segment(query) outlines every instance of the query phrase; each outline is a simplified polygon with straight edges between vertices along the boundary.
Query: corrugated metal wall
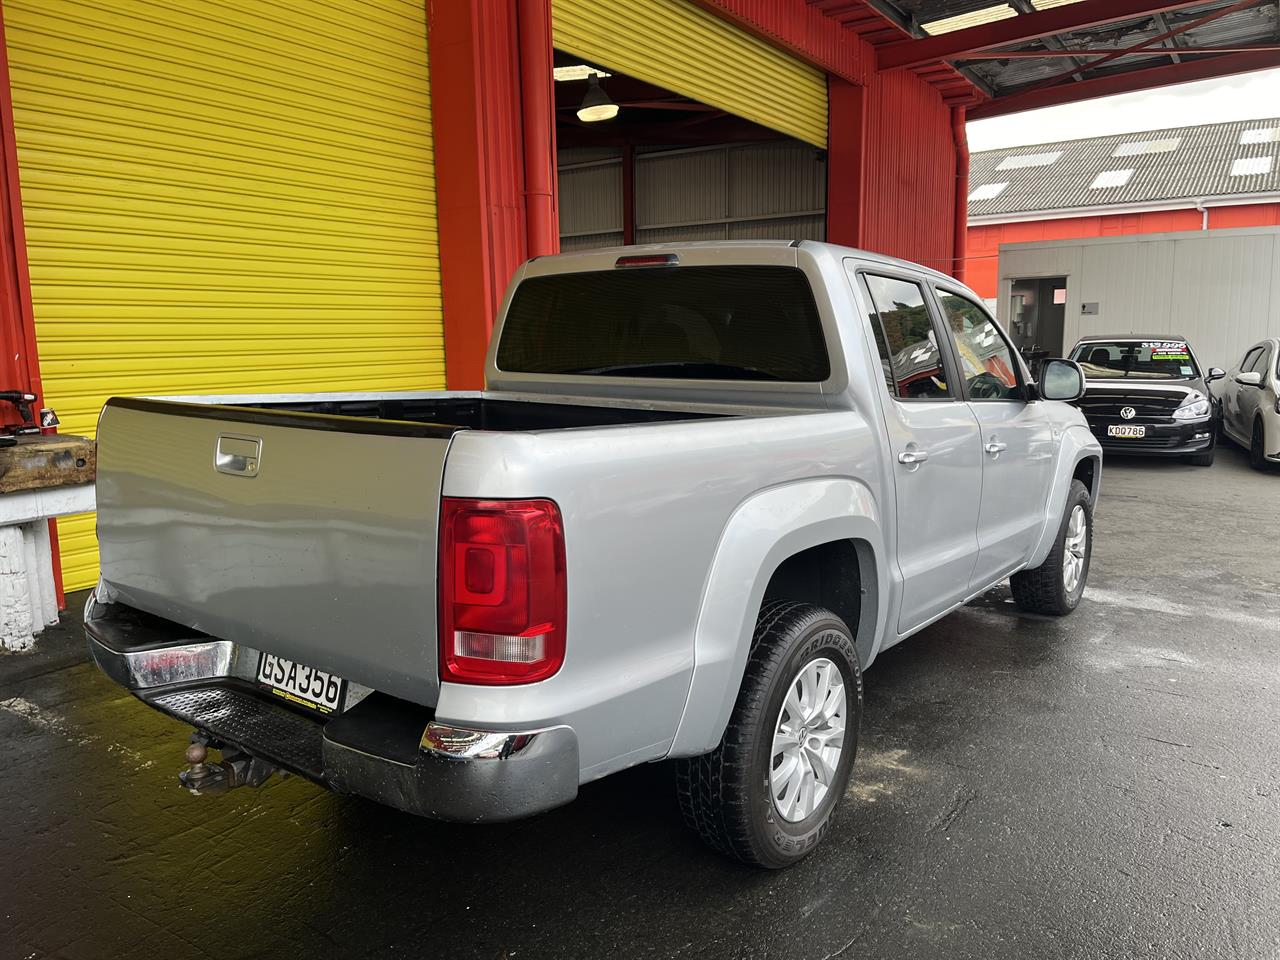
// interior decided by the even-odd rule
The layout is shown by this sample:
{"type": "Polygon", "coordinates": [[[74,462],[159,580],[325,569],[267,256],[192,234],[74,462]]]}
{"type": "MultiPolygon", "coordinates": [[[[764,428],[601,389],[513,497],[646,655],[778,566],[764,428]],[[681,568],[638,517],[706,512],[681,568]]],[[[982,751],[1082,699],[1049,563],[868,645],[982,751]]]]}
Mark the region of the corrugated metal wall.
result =
{"type": "MultiPolygon", "coordinates": [[[[357,5],[306,0],[170,2],[65,0],[4,0],[17,140],[37,331],[46,397],[62,418],[64,432],[93,434],[100,407],[109,395],[443,387],[444,376],[424,7],[420,0],[368,0],[357,5]]],[[[96,554],[91,517],[61,522],[66,587],[86,587],[96,579],[96,554]]]]}
{"type": "Polygon", "coordinates": [[[1059,276],[1067,277],[1065,350],[1084,335],[1129,332],[1186,336],[1203,364],[1231,368],[1250,345],[1280,329],[1280,227],[1063,241],[1006,247],[1002,253],[999,315],[1008,322],[1011,278],[1059,276]],[[1097,314],[1083,315],[1082,303],[1097,304],[1097,314]]]}
{"type": "Polygon", "coordinates": [[[949,109],[937,91],[908,70],[874,74],[867,89],[867,125],[865,142],[866,183],[865,248],[914,261],[953,274],[952,253],[954,243],[956,156],[949,109]]]}
{"type": "Polygon", "coordinates": [[[554,46],[608,69],[616,70],[825,148],[827,135],[827,75],[685,0],[552,0],[554,46]]]}
{"type": "MultiPolygon", "coordinates": [[[[778,142],[650,151],[637,154],[635,183],[636,243],[732,239],[824,239],[826,172],[824,152],[802,143],[778,142]]],[[[562,248],[566,250],[613,245],[622,242],[621,158],[603,159],[565,151],[560,176],[562,248]]]]}
{"type": "MultiPolygon", "coordinates": [[[[1135,235],[1200,229],[1202,222],[1202,212],[1190,207],[1177,210],[1144,211],[1134,213],[1055,218],[1042,220],[974,225],[969,229],[965,281],[984,297],[996,297],[999,272],[999,248],[1002,244],[1064,239],[1135,235]]],[[[1209,208],[1209,229],[1225,229],[1280,224],[1280,203],[1234,205],[1209,208]]]]}

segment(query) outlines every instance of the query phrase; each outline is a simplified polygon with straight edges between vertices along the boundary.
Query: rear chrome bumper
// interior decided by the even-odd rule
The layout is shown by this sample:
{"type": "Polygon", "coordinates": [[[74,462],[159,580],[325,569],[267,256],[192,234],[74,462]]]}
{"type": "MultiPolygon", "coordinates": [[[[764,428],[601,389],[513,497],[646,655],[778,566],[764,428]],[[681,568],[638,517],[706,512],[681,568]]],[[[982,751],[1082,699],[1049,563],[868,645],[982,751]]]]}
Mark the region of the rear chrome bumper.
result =
{"type": "Polygon", "coordinates": [[[83,617],[91,654],[104,673],[148,705],[199,730],[211,737],[339,792],[362,796],[416,814],[450,821],[493,822],[519,819],[568,803],[577,796],[579,766],[577,736],[566,725],[527,731],[485,730],[436,722],[432,709],[351,684],[343,713],[332,716],[309,715],[282,704],[254,683],[259,651],[207,636],[118,603],[103,603],[91,594],[83,617]]]}

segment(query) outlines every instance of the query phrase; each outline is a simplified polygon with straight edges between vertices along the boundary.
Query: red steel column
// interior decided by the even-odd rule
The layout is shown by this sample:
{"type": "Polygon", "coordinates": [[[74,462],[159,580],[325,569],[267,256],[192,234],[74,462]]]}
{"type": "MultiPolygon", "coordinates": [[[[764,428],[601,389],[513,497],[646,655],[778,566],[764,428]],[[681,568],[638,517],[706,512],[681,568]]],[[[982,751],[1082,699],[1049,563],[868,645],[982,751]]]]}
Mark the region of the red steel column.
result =
{"type": "Polygon", "coordinates": [[[967,199],[969,191],[969,177],[970,155],[967,138],[967,108],[963,106],[952,106],[952,125],[956,151],[956,163],[954,213],[954,238],[952,256],[953,267],[951,273],[960,283],[965,281],[968,225],[967,223],[967,199]]]}
{"type": "Polygon", "coordinates": [[[828,81],[827,230],[827,242],[850,246],[860,246],[866,241],[865,192],[866,170],[865,159],[866,89],[830,74],[828,81]]]}
{"type": "Polygon", "coordinates": [[[449,389],[476,389],[483,386],[484,359],[504,289],[527,255],[518,32],[514,5],[502,2],[471,2],[467,0],[428,0],[432,113],[447,382],[449,389]]]}
{"type": "MultiPolygon", "coordinates": [[[[37,352],[15,138],[13,109],[2,8],[0,8],[0,389],[21,389],[36,393],[43,399],[37,352]]],[[[20,419],[13,408],[0,411],[3,422],[18,423],[20,419]]]]}
{"type": "Polygon", "coordinates": [[[622,191],[622,228],[624,245],[631,245],[635,243],[635,147],[628,143],[622,147],[622,167],[621,171],[622,191]]]}
{"type": "Polygon", "coordinates": [[[559,251],[558,211],[556,193],[556,153],[551,0],[518,0],[520,73],[524,140],[525,207],[529,257],[553,254],[559,251]]]}

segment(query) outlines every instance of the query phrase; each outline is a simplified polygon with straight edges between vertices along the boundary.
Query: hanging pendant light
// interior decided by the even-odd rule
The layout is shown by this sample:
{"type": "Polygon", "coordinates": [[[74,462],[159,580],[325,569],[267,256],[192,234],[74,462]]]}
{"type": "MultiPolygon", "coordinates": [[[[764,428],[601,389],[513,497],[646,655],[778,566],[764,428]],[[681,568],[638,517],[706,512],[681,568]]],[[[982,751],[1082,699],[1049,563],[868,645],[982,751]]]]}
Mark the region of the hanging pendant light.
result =
{"type": "Polygon", "coordinates": [[[581,105],[577,112],[577,117],[584,122],[598,122],[614,118],[619,113],[619,106],[611,100],[601,85],[598,76],[593,74],[588,79],[588,88],[585,94],[581,105]]]}

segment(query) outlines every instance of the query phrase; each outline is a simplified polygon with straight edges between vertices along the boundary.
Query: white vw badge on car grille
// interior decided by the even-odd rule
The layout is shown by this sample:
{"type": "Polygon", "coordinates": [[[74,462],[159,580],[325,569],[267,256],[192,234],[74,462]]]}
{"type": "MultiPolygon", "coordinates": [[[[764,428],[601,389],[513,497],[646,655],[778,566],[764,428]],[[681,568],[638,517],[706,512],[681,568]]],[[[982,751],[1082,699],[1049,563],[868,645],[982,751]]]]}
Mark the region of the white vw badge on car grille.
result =
{"type": "Polygon", "coordinates": [[[1136,410],[1131,406],[1126,406],[1121,408],[1120,413],[1120,417],[1125,420],[1132,420],[1136,415],[1136,410]]]}

